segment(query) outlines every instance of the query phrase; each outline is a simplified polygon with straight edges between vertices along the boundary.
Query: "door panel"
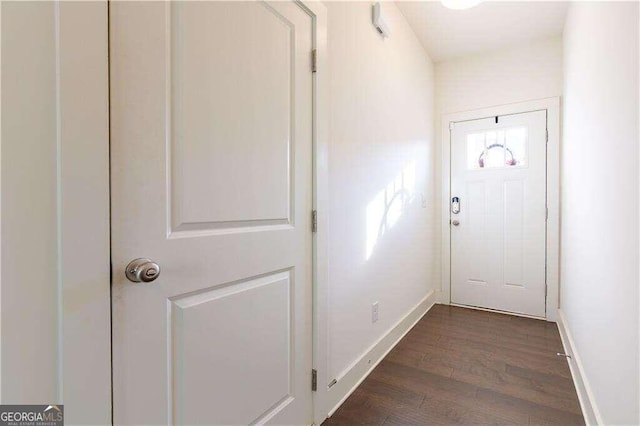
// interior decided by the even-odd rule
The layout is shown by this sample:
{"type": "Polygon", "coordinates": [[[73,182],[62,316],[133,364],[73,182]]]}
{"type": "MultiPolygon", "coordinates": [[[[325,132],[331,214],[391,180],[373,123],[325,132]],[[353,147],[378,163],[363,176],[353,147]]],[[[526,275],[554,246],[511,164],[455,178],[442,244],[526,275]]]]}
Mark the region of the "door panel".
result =
{"type": "Polygon", "coordinates": [[[451,225],[451,281],[451,299],[453,303],[545,317],[546,197],[546,111],[537,111],[500,117],[497,123],[494,118],[455,123],[452,133],[452,158],[451,195],[460,199],[460,213],[451,213],[451,219],[460,225],[451,225]]]}
{"type": "Polygon", "coordinates": [[[215,287],[196,294],[171,298],[170,313],[171,322],[170,351],[171,378],[173,382],[175,418],[180,425],[198,423],[199,419],[206,419],[212,424],[248,424],[254,422],[283,403],[288,403],[293,396],[293,361],[290,356],[292,350],[291,297],[293,289],[293,277],[290,270],[215,287]],[[212,398],[211,388],[223,385],[225,390],[212,398]],[[203,345],[206,341],[218,342],[214,345],[203,345]]]}
{"type": "Polygon", "coordinates": [[[311,211],[312,207],[312,18],[293,2],[114,2],[110,6],[113,349],[114,424],[243,424],[252,423],[311,424],[312,418],[310,381],[312,341],[312,263],[311,211]],[[133,258],[147,257],[161,265],[161,275],[152,283],[132,283],[125,278],[125,267],[133,258]]]}
{"type": "Polygon", "coordinates": [[[503,182],[504,194],[504,274],[504,285],[524,287],[524,267],[526,263],[524,257],[523,222],[524,224],[524,201],[526,197],[526,189],[522,180],[512,180],[503,182]]]}
{"type": "Polygon", "coordinates": [[[171,75],[173,127],[171,147],[173,230],[241,227],[267,223],[289,223],[292,208],[290,202],[291,179],[295,179],[291,169],[289,153],[292,149],[294,124],[292,98],[295,94],[294,68],[295,50],[293,24],[270,6],[256,7],[252,3],[220,4],[213,2],[174,2],[171,7],[171,75]],[[226,145],[210,141],[230,141],[226,145]]]}

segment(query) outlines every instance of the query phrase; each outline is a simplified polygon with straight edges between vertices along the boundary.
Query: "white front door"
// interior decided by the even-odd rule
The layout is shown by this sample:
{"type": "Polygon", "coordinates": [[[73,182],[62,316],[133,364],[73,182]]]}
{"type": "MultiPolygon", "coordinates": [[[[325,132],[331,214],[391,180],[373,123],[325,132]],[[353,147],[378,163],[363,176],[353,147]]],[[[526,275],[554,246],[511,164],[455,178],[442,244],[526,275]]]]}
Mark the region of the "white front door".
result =
{"type": "MultiPolygon", "coordinates": [[[[247,424],[251,423],[308,424],[312,422],[311,374],[312,362],[312,68],[312,18],[295,2],[111,2],[110,7],[113,359],[113,412],[115,425],[170,424],[247,424]],[[147,258],[159,265],[160,273],[154,281],[133,283],[124,276],[127,265],[135,258],[147,258]]],[[[142,279],[154,279],[153,269],[146,273],[143,264],[142,279]]]]}
{"type": "Polygon", "coordinates": [[[486,308],[541,317],[545,317],[546,285],[545,281],[546,235],[546,111],[531,112],[455,123],[452,129],[451,198],[451,303],[486,308]]]}

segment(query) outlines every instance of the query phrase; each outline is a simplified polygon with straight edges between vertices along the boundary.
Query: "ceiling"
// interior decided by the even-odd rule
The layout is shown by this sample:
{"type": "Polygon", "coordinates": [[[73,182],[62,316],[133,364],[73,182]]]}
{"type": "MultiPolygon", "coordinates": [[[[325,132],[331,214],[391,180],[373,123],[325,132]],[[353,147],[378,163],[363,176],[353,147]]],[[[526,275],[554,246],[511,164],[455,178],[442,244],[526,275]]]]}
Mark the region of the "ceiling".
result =
{"type": "Polygon", "coordinates": [[[517,2],[488,1],[466,10],[454,10],[446,8],[438,1],[397,1],[396,3],[434,62],[440,62],[454,58],[521,44],[534,40],[556,36],[562,33],[568,2],[525,1],[517,2]]]}

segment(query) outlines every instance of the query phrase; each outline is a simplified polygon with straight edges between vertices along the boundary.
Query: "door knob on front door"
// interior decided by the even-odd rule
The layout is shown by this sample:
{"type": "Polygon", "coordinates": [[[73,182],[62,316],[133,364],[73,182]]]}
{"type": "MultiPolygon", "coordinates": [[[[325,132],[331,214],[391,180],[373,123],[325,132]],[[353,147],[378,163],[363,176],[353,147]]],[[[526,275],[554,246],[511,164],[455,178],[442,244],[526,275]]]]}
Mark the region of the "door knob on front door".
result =
{"type": "Polygon", "coordinates": [[[459,224],[461,223],[457,220],[452,220],[452,225],[457,226],[461,225],[459,224]]]}
{"type": "Polygon", "coordinates": [[[147,258],[138,258],[131,261],[127,266],[125,272],[126,276],[130,281],[135,283],[142,282],[153,282],[160,274],[160,268],[158,264],[147,258]]]}

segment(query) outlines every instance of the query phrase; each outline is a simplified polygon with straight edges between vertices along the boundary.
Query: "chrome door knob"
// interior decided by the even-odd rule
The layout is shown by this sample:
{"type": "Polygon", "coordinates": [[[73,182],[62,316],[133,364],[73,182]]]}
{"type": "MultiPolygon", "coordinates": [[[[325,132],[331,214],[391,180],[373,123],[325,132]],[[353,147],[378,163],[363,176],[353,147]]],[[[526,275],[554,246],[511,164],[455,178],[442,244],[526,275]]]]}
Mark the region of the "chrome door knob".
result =
{"type": "Polygon", "coordinates": [[[453,224],[451,225],[458,226],[460,225],[460,222],[457,220],[453,220],[451,223],[453,224]]]}
{"type": "Polygon", "coordinates": [[[160,268],[158,264],[147,258],[138,258],[131,261],[127,266],[125,272],[126,278],[135,283],[142,282],[153,282],[160,274],[160,268]]]}

